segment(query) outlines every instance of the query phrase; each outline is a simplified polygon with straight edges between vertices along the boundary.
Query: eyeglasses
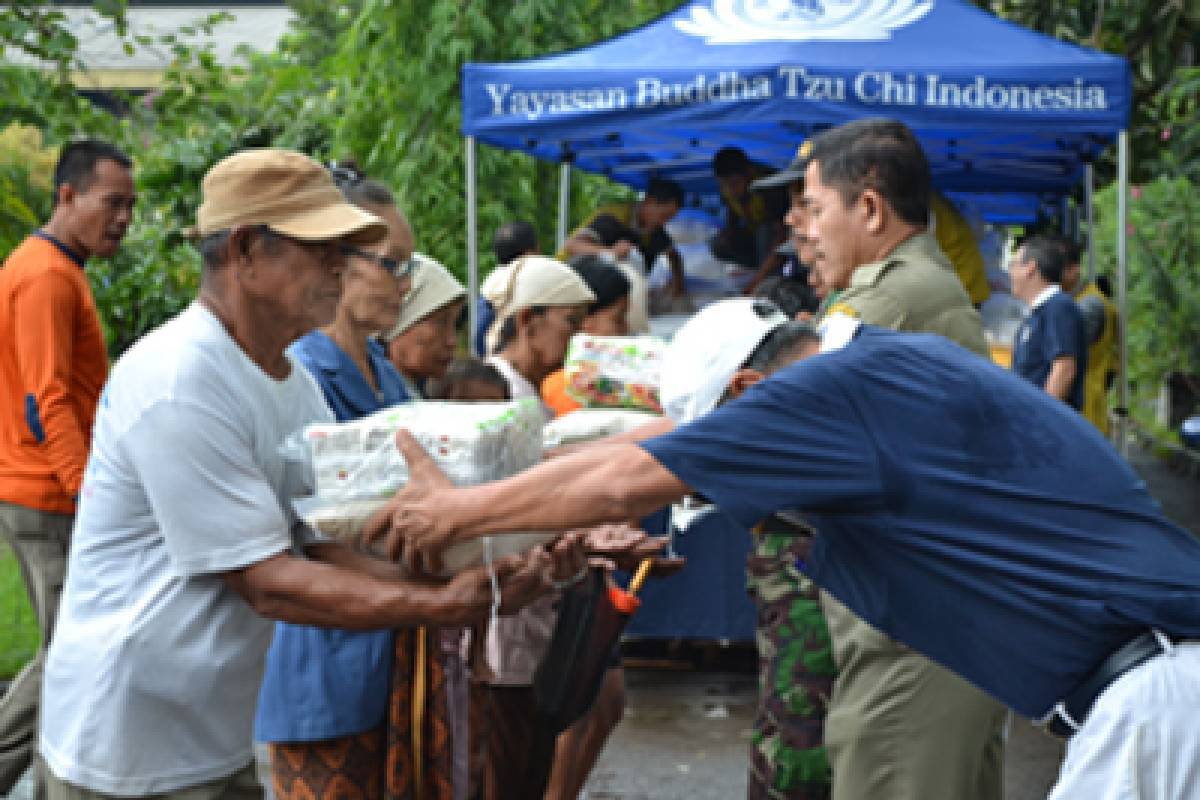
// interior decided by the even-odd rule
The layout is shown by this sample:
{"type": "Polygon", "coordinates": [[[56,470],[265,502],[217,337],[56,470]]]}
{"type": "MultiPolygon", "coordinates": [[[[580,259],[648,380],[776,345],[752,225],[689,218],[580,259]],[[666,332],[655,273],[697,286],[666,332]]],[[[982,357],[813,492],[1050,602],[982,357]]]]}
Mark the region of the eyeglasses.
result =
{"type": "Polygon", "coordinates": [[[368,252],[352,245],[341,244],[339,249],[343,255],[357,257],[372,262],[387,271],[397,279],[403,279],[412,273],[417,263],[414,255],[405,260],[401,260],[368,252]]]}

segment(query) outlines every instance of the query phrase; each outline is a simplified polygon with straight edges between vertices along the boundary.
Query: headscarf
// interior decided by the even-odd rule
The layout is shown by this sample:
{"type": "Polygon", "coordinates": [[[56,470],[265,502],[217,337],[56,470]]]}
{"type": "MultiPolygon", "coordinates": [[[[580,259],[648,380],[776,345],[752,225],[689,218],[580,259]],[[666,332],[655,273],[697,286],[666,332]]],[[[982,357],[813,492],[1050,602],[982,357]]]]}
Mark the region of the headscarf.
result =
{"type": "Polygon", "coordinates": [[[590,305],[597,298],[577,273],[565,264],[549,257],[531,255],[519,258],[507,266],[492,273],[482,287],[482,294],[495,308],[496,318],[488,332],[487,343],[489,352],[495,351],[503,324],[521,310],[541,306],[590,305]]]}
{"type": "Polygon", "coordinates": [[[440,263],[428,255],[414,252],[413,257],[416,262],[409,289],[396,322],[383,338],[390,342],[427,316],[454,301],[466,297],[467,292],[460,282],[440,263]]]}

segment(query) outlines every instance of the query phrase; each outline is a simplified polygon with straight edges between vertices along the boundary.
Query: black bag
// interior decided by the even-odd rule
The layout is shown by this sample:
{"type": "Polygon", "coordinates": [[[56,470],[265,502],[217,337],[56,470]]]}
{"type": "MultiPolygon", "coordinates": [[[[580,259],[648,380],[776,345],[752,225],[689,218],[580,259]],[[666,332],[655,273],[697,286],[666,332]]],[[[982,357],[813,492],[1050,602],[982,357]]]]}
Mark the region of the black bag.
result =
{"type": "Polygon", "coordinates": [[[535,673],[533,688],[538,714],[549,729],[556,734],[564,730],[587,713],[597,698],[607,670],[615,664],[614,658],[621,633],[628,618],[614,606],[610,598],[606,573],[602,568],[592,568],[581,582],[563,593],[558,606],[558,616],[547,652],[535,673]]]}

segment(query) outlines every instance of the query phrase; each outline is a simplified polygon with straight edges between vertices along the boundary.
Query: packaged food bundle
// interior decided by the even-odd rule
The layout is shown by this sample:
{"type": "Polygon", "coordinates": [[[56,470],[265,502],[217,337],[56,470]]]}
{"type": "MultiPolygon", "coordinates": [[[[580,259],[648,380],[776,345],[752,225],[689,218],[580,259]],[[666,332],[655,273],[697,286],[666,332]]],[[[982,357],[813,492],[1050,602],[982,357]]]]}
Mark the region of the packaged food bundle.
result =
{"type": "Polygon", "coordinates": [[[661,414],[659,385],[665,342],[654,336],[620,337],[604,337],[578,334],[571,339],[564,366],[567,393],[586,407],[639,409],[661,414]]]}
{"type": "Polygon", "coordinates": [[[543,430],[543,445],[546,450],[564,446],[598,440],[630,431],[658,418],[656,414],[646,411],[631,409],[597,408],[582,408],[564,415],[546,424],[543,430]]]}
{"type": "MultiPolygon", "coordinates": [[[[455,485],[475,485],[510,476],[540,461],[542,449],[542,414],[535,401],[528,399],[501,403],[422,402],[398,405],[352,422],[307,425],[289,451],[307,458],[312,470],[315,494],[294,503],[302,518],[318,532],[335,539],[357,540],[367,520],[408,480],[408,466],[395,445],[396,431],[408,429],[455,485]]],[[[486,547],[494,557],[526,549],[553,538],[555,534],[532,533],[497,536],[490,545],[480,541],[465,542],[448,549],[442,558],[448,574],[482,561],[486,547]]]]}

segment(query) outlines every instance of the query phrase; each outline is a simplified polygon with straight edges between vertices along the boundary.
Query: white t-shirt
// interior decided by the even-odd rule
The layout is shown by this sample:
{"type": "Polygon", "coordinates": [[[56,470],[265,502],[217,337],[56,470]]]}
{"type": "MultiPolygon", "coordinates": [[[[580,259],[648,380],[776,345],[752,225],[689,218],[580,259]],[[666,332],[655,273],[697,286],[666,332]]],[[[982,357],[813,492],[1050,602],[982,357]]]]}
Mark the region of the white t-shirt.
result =
{"type": "Polygon", "coordinates": [[[253,713],[273,624],[257,614],[218,574],[253,564],[291,548],[301,530],[288,499],[303,492],[304,477],[287,466],[277,450],[289,434],[313,421],[332,421],[332,415],[312,377],[293,359],[290,377],[278,382],[254,365],[209,310],[196,304],[137,343],[116,364],[100,402],[70,550],[67,579],[43,682],[41,752],[56,776],[70,783],[111,795],[144,795],[170,791],[226,776],[250,763],[253,713]]]}

